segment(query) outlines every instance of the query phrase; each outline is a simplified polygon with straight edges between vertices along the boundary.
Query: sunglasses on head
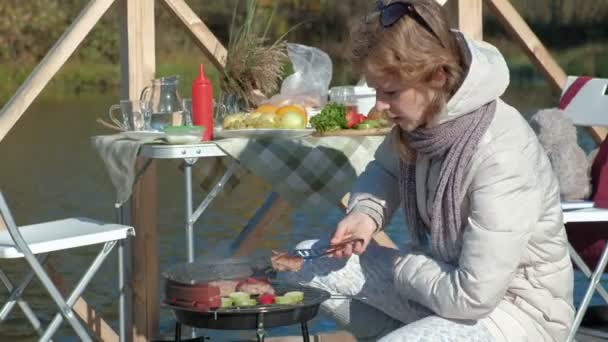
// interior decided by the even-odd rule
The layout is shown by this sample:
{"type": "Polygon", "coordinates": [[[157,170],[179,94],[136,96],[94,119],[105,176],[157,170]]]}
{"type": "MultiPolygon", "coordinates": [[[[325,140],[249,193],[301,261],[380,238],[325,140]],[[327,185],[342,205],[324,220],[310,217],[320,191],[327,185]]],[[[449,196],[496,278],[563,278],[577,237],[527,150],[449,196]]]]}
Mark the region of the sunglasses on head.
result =
{"type": "Polygon", "coordinates": [[[381,25],[385,28],[391,27],[393,25],[403,17],[407,15],[416,21],[420,25],[435,37],[437,38],[439,42],[443,45],[438,36],[424,19],[416,10],[413,5],[407,2],[394,2],[385,5],[381,0],[377,0],[376,3],[375,10],[380,13],[379,17],[381,25]]]}

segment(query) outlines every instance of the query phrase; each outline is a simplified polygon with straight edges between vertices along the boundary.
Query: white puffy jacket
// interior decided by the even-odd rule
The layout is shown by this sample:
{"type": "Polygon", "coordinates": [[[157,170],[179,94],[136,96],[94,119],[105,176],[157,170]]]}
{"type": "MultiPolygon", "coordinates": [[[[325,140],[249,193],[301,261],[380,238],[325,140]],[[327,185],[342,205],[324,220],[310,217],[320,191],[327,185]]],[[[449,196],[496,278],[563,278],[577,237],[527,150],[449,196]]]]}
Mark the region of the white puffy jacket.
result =
{"type": "MultiPolygon", "coordinates": [[[[395,265],[395,282],[402,295],[431,309],[438,315],[446,318],[480,320],[487,326],[497,341],[565,341],[573,321],[573,271],[567,247],[567,239],[562,220],[558,184],[548,159],[531,128],[516,109],[498,99],[495,117],[479,144],[464,183],[466,191],[461,200],[463,228],[463,246],[458,265],[454,267],[424,254],[408,254],[395,265]]],[[[489,44],[466,39],[460,43],[469,60],[469,68],[466,79],[438,119],[445,122],[476,109],[482,105],[501,96],[509,83],[509,75],[505,60],[497,50],[489,44]]],[[[385,225],[400,202],[397,179],[398,158],[388,138],[376,153],[376,157],[357,181],[349,207],[363,207],[381,225],[385,225]]],[[[416,167],[417,203],[422,219],[428,224],[433,193],[437,183],[441,160],[429,160],[419,156],[416,167]]]]}

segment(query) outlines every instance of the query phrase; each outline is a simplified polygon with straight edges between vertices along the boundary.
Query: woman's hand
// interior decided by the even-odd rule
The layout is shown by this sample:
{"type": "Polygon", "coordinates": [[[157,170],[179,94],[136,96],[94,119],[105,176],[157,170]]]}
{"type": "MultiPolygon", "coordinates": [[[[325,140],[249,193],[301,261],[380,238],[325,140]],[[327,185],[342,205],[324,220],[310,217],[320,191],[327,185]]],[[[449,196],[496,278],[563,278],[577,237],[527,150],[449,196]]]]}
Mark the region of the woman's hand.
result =
{"type": "Polygon", "coordinates": [[[376,229],[376,224],[374,220],[366,214],[358,212],[351,212],[338,223],[336,230],[330,241],[330,245],[335,245],[347,240],[356,238],[363,239],[346,244],[332,253],[332,257],[342,258],[349,257],[354,253],[358,255],[362,254],[366,249],[376,229]]]}

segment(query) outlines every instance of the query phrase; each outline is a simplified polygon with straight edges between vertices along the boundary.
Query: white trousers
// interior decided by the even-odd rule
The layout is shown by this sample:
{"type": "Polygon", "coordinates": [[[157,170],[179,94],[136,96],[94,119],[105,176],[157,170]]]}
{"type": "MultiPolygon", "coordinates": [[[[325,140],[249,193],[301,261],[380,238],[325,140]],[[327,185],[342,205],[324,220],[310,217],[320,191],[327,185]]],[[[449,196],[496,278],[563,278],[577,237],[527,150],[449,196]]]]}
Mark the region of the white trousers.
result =
{"type": "MultiPolygon", "coordinates": [[[[306,261],[300,272],[282,272],[279,276],[279,280],[294,284],[299,284],[324,289],[335,297],[323,303],[321,307],[323,311],[333,317],[340,326],[354,335],[360,341],[373,341],[392,342],[401,341],[416,342],[420,341],[439,342],[492,342],[493,338],[484,325],[476,321],[464,321],[446,319],[435,315],[429,310],[421,305],[403,298],[396,290],[393,279],[393,260],[405,252],[371,244],[362,256],[354,255],[348,259],[320,258],[306,261]]],[[[297,248],[308,248],[322,242],[318,240],[308,240],[298,244],[297,248]]]]}

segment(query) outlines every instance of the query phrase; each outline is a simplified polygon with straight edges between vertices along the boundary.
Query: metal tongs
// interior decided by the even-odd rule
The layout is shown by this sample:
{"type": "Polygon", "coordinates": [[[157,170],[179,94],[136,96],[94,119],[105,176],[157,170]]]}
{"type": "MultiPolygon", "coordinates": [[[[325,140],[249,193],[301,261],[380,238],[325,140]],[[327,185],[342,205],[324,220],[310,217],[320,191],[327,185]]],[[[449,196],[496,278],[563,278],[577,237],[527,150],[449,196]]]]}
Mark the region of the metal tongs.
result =
{"type": "Polygon", "coordinates": [[[349,244],[353,244],[357,242],[363,242],[363,238],[350,238],[340,243],[332,245],[326,245],[319,247],[310,248],[302,249],[293,249],[289,251],[289,255],[300,257],[306,260],[318,258],[332,253],[336,251],[349,244]]]}

